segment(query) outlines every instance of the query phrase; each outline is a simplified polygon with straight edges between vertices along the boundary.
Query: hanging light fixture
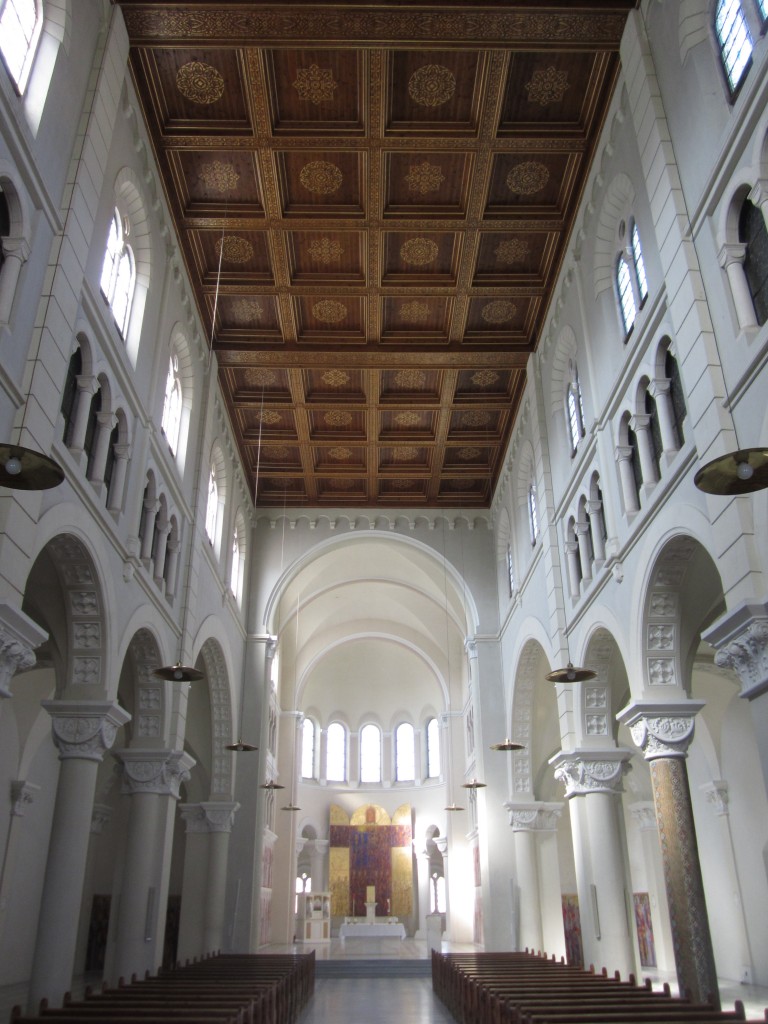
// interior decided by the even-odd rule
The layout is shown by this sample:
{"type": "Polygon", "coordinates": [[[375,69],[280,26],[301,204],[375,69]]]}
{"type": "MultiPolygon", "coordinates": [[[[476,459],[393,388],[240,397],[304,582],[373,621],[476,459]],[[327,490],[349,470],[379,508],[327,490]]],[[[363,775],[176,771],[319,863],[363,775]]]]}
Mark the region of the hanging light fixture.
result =
{"type": "MultiPolygon", "coordinates": [[[[175,682],[190,682],[199,681],[204,677],[204,673],[191,666],[182,665],[181,658],[173,665],[164,667],[154,670],[153,674],[160,678],[175,682]]],[[[210,373],[213,357],[213,348],[218,305],[224,246],[223,242],[226,217],[226,211],[222,223],[222,234],[217,275],[210,335],[210,350],[206,370],[206,375],[210,373]]],[[[191,570],[192,550],[193,546],[191,537],[187,566],[186,595],[184,603],[180,641],[180,646],[182,654],[189,606],[189,582],[191,570]]],[[[200,482],[198,475],[197,491],[199,499],[200,482]]]]}
{"type": "Polygon", "coordinates": [[[694,477],[694,484],[702,491],[715,495],[730,496],[746,494],[768,487],[768,447],[735,450],[708,462],[698,470],[694,477]]]}
{"type": "Polygon", "coordinates": [[[486,784],[480,781],[475,778],[466,783],[462,784],[462,788],[475,791],[481,788],[486,788],[486,784]]]}
{"type": "Polygon", "coordinates": [[[565,631],[566,649],[568,656],[568,662],[565,668],[556,669],[547,674],[544,678],[548,681],[556,683],[570,683],[587,681],[595,678],[597,674],[595,671],[585,667],[577,667],[573,665],[570,656],[568,635],[565,631]]]}
{"type": "Polygon", "coordinates": [[[286,787],[272,779],[271,779],[266,782],[259,787],[262,789],[267,790],[271,790],[275,791],[284,789],[286,787]]]}
{"type": "MultiPolygon", "coordinates": [[[[64,479],[64,472],[60,465],[51,458],[37,451],[14,444],[0,444],[0,485],[13,490],[46,490],[59,485],[64,479]]],[[[23,421],[18,433],[23,430],[23,421]]]]}
{"type": "Polygon", "coordinates": [[[518,751],[526,749],[524,745],[516,742],[507,737],[502,742],[490,745],[490,749],[494,751],[518,751]]]}

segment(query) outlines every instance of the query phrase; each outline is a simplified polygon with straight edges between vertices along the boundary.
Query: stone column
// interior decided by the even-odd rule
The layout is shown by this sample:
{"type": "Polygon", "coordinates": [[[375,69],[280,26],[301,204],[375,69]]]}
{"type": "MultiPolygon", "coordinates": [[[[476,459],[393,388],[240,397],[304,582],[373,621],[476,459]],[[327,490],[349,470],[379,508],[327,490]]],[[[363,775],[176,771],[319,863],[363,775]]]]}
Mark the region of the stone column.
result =
{"type": "Polygon", "coordinates": [[[12,780],[10,787],[11,809],[5,844],[5,848],[0,879],[0,954],[9,938],[5,933],[5,921],[10,891],[12,890],[17,858],[17,849],[19,842],[19,819],[22,818],[40,790],[39,786],[25,780],[12,780]]]}
{"type": "Polygon", "coordinates": [[[452,936],[451,909],[450,877],[449,872],[448,841],[447,836],[434,837],[434,842],[442,857],[443,863],[443,875],[445,882],[445,933],[448,937],[452,936]]]}
{"type": "Polygon", "coordinates": [[[757,321],[753,302],[744,270],[744,263],[746,255],[746,243],[732,243],[723,245],[718,254],[719,264],[726,272],[736,312],[738,323],[741,330],[753,328],[757,328],[757,321]]]}
{"type": "Polygon", "coordinates": [[[116,752],[123,764],[123,793],[131,797],[125,847],[125,856],[117,919],[114,933],[116,941],[112,972],[114,981],[121,976],[127,979],[135,972],[141,976],[147,970],[154,973],[162,963],[168,882],[175,802],[178,798],[180,786],[189,776],[195,760],[183,751],[174,750],[129,748],[116,752]]]}
{"type": "Polygon", "coordinates": [[[427,918],[430,912],[430,888],[432,884],[431,873],[431,860],[428,852],[424,849],[419,855],[417,859],[418,883],[418,928],[415,934],[416,939],[427,939],[427,918]]]}
{"type": "Polygon", "coordinates": [[[99,388],[97,377],[86,375],[78,375],[77,380],[77,390],[71,434],[67,440],[68,446],[73,453],[79,454],[83,452],[92,398],[99,388]]]}
{"type": "Polygon", "coordinates": [[[679,450],[679,440],[676,433],[671,397],[671,383],[667,378],[653,380],[649,383],[648,391],[655,400],[662,443],[663,453],[668,459],[679,450]]]}
{"type": "Polygon", "coordinates": [[[161,525],[157,526],[156,532],[157,536],[153,565],[153,579],[158,586],[164,586],[164,579],[163,574],[165,567],[165,558],[168,539],[172,527],[170,522],[166,522],[161,525]]]}
{"type": "Polygon", "coordinates": [[[109,443],[112,431],[117,421],[116,417],[113,413],[99,412],[96,417],[97,427],[90,478],[93,483],[99,484],[103,483],[109,448],[109,443]]]}
{"type": "MultiPolygon", "coordinates": [[[[551,880],[541,874],[540,865],[539,834],[556,832],[558,819],[562,809],[561,805],[544,803],[514,804],[507,801],[506,805],[514,837],[517,878],[519,924],[517,938],[517,947],[554,952],[545,941],[544,919],[547,902],[544,889],[551,888],[551,880]]],[[[559,880],[559,873],[557,879],[557,911],[561,915],[559,880]]],[[[562,931],[562,920],[560,916],[560,931],[562,931]]]]}
{"type": "Polygon", "coordinates": [[[600,566],[604,563],[606,555],[605,549],[603,507],[602,502],[598,500],[589,500],[586,506],[590,519],[590,526],[593,552],[596,566],[600,566]]]}
{"type": "Polygon", "coordinates": [[[143,501],[142,520],[142,533],[140,554],[140,558],[147,567],[150,560],[154,538],[155,522],[160,506],[159,500],[155,499],[147,499],[143,501]]]}
{"type": "Polygon", "coordinates": [[[577,522],[575,526],[576,532],[582,571],[582,581],[587,582],[592,581],[592,553],[590,549],[590,542],[589,537],[590,531],[589,524],[585,522],[577,522]]]}
{"type": "Polygon", "coordinates": [[[602,750],[562,752],[551,759],[557,777],[565,786],[571,816],[585,964],[593,963],[597,969],[619,970],[623,976],[636,971],[633,940],[629,929],[628,886],[625,867],[627,862],[619,819],[622,778],[626,770],[629,751],[616,748],[602,750]]]}
{"type": "Polygon", "coordinates": [[[569,587],[570,595],[574,601],[578,599],[580,592],[579,551],[579,544],[575,541],[566,541],[565,546],[568,570],[569,587]]]}
{"type": "Polygon", "coordinates": [[[168,553],[168,568],[165,589],[165,593],[172,598],[176,592],[180,547],[179,541],[169,538],[167,547],[168,553]]]}
{"type": "Polygon", "coordinates": [[[116,513],[121,510],[125,487],[128,463],[131,453],[131,445],[123,443],[114,445],[115,461],[107,504],[108,511],[116,513]]]}
{"type": "Polygon", "coordinates": [[[208,828],[208,863],[203,942],[203,953],[220,951],[224,941],[225,904],[229,839],[236,813],[239,808],[238,803],[210,802],[201,805],[206,817],[208,828]]]}
{"type": "Polygon", "coordinates": [[[629,727],[634,741],[650,764],[651,778],[662,856],[679,988],[695,1002],[713,1001],[719,1009],[719,994],[702,878],[685,760],[694,732],[695,715],[704,705],[698,701],[656,703],[641,701],[628,706],[617,717],[629,727]]]}
{"type": "Polygon", "coordinates": [[[647,493],[654,483],[658,482],[659,477],[653,454],[653,448],[650,423],[651,418],[649,413],[638,413],[631,418],[630,425],[637,439],[637,450],[640,461],[643,481],[643,491],[647,493]]]}
{"type": "Polygon", "coordinates": [[[52,1006],[58,1005],[71,985],[98,766],[114,741],[117,729],[130,719],[130,715],[112,701],[42,701],[52,719],[53,739],[59,753],[60,766],[39,915],[29,994],[29,1004],[35,1011],[41,998],[47,997],[52,1006]]]}
{"type": "Polygon", "coordinates": [[[637,513],[640,507],[636,491],[634,475],[631,463],[633,448],[628,445],[616,446],[615,457],[618,465],[625,512],[630,513],[637,513]]]}
{"type": "Polygon", "coordinates": [[[715,663],[722,668],[729,668],[737,674],[741,684],[741,696],[748,701],[755,729],[766,789],[768,792],[768,597],[761,602],[742,602],[714,623],[701,637],[716,648],[715,663]]]}
{"type": "Polygon", "coordinates": [[[32,668],[37,661],[33,650],[47,639],[48,634],[19,609],[2,601],[0,607],[0,699],[12,697],[10,686],[11,680],[16,673],[32,668]]]}
{"type": "Polygon", "coordinates": [[[22,265],[28,258],[31,250],[28,242],[22,238],[16,238],[4,237],[2,241],[2,249],[4,261],[0,275],[0,324],[9,324],[14,299],[22,265]]]}

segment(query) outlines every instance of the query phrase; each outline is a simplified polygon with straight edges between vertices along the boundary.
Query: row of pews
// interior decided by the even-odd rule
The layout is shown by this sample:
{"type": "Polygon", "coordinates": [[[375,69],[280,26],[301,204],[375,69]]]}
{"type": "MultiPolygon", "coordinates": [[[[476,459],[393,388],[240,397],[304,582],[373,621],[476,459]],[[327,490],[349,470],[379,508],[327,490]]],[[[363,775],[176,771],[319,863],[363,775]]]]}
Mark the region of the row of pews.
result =
{"type": "Polygon", "coordinates": [[[293,1024],[314,991],[315,957],[312,953],[301,955],[263,954],[253,955],[216,955],[137,981],[135,975],[130,984],[119,983],[114,989],[104,986],[97,992],[87,989],[82,1000],[74,1001],[66,996],[62,1008],[52,1008],[42,999],[39,1016],[24,1016],[19,1007],[13,1007],[11,1024],[52,1024],[59,1020],[64,1024],[143,1024],[168,1021],[177,1024],[293,1024]]]}
{"type": "Polygon", "coordinates": [[[638,986],[633,976],[623,983],[618,974],[612,977],[568,965],[531,952],[444,954],[432,950],[432,977],[434,990],[459,1024],[698,1024],[745,1019],[743,1004],[736,1002],[734,1011],[724,1013],[718,1008],[716,995],[711,1003],[697,1004],[671,995],[667,984],[662,991],[653,991],[648,978],[644,986],[638,986]]]}

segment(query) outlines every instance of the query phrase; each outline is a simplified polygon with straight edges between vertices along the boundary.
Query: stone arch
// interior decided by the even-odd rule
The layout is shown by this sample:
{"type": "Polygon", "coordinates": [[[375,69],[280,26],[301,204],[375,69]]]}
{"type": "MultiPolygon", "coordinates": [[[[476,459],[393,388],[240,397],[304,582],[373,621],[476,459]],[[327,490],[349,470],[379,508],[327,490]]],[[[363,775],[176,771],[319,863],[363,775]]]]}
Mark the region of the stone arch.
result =
{"type": "Polygon", "coordinates": [[[48,631],[52,658],[56,668],[56,698],[72,696],[97,700],[111,697],[109,681],[112,677],[108,638],[108,625],[102,584],[92,555],[81,539],[72,534],[56,534],[48,541],[35,559],[27,579],[23,608],[30,617],[48,631]]]}
{"type": "Polygon", "coordinates": [[[577,691],[577,710],[580,731],[585,745],[612,744],[617,740],[618,728],[615,715],[625,705],[629,689],[628,676],[617,640],[607,628],[599,626],[592,633],[586,646],[584,665],[596,673],[595,679],[580,684],[577,691]]]}
{"type": "Polygon", "coordinates": [[[127,217],[130,225],[130,235],[127,240],[133,253],[135,277],[135,283],[125,340],[126,350],[134,367],[137,363],[142,321],[150,281],[152,240],[147,206],[144,200],[142,183],[137,173],[131,167],[124,167],[117,174],[113,191],[116,207],[121,217],[127,217]]]}
{"type": "Polygon", "coordinates": [[[665,540],[653,559],[642,603],[642,694],[634,694],[635,698],[646,697],[680,698],[689,692],[691,669],[702,631],[724,608],[722,580],[712,558],[699,542],[688,534],[681,533],[665,540]]]}
{"type": "Polygon", "coordinates": [[[621,171],[612,181],[607,190],[598,218],[595,241],[594,264],[594,294],[597,299],[603,291],[613,287],[617,247],[617,227],[621,219],[628,219],[635,200],[635,188],[630,178],[621,171]]]}
{"type": "Polygon", "coordinates": [[[538,799],[545,771],[551,773],[547,761],[557,747],[557,725],[558,719],[555,687],[545,682],[544,677],[551,667],[543,648],[535,638],[528,638],[521,649],[514,678],[511,706],[511,723],[509,735],[512,740],[523,745],[523,749],[510,754],[511,770],[511,791],[513,798],[538,799]],[[556,732],[550,735],[553,723],[556,732]]]}
{"type": "Polygon", "coordinates": [[[569,325],[565,325],[560,332],[556,343],[551,365],[550,409],[553,421],[562,415],[566,390],[573,376],[572,367],[576,361],[577,349],[577,340],[573,328],[569,325]]]}
{"type": "Polygon", "coordinates": [[[170,726],[168,719],[169,701],[168,684],[153,674],[162,664],[158,641],[148,627],[141,627],[135,633],[128,644],[121,673],[120,686],[121,705],[132,714],[132,721],[128,727],[130,738],[128,745],[140,747],[154,746],[163,747],[168,741],[170,726]]]}
{"type": "Polygon", "coordinates": [[[201,646],[199,658],[206,676],[210,703],[211,739],[210,798],[229,799],[233,796],[233,755],[225,749],[226,744],[232,742],[233,734],[233,721],[231,684],[223,651],[218,640],[210,638],[201,646]]]}

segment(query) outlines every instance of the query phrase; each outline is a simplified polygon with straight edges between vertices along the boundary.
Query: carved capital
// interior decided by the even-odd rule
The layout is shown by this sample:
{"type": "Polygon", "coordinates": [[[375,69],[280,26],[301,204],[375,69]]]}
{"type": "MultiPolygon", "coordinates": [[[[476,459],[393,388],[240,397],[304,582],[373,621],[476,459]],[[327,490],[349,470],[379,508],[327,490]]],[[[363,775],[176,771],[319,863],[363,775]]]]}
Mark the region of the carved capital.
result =
{"type": "Polygon", "coordinates": [[[506,801],[505,806],[509,814],[509,822],[514,832],[523,831],[535,831],[539,832],[556,831],[562,810],[562,804],[553,803],[514,804],[506,801]]]}
{"type": "Polygon", "coordinates": [[[11,783],[11,799],[12,805],[11,814],[14,816],[23,816],[27,807],[31,805],[36,795],[40,790],[40,786],[24,780],[13,780],[11,783]]]}
{"type": "Polygon", "coordinates": [[[641,831],[657,831],[658,827],[656,817],[655,808],[652,802],[643,801],[634,804],[630,806],[630,811],[638,826],[641,831]]]}
{"type": "Polygon", "coordinates": [[[180,805],[181,816],[186,823],[186,832],[199,834],[222,833],[231,833],[235,815],[240,806],[240,803],[208,802],[206,803],[180,805]]]}
{"type": "Polygon", "coordinates": [[[618,719],[629,727],[634,743],[641,749],[646,760],[652,760],[662,757],[686,758],[688,747],[694,735],[696,713],[704,706],[703,702],[697,701],[652,703],[641,701],[629,706],[617,715],[618,719]]]}
{"type": "Polygon", "coordinates": [[[722,780],[714,780],[699,787],[704,795],[707,803],[711,806],[716,816],[720,817],[728,815],[728,805],[729,801],[728,792],[728,785],[726,781],[722,780]]]}
{"type": "Polygon", "coordinates": [[[9,688],[11,679],[16,673],[31,668],[37,662],[33,650],[47,639],[47,634],[22,612],[18,609],[3,602],[0,606],[0,697],[11,697],[11,692],[9,688]]]}
{"type": "Polygon", "coordinates": [[[572,797],[585,797],[592,793],[606,793],[617,794],[624,793],[622,779],[628,767],[626,760],[598,759],[594,760],[572,755],[563,757],[555,768],[555,776],[565,787],[565,796],[568,801],[572,797]]]}
{"type": "Polygon", "coordinates": [[[181,784],[189,778],[191,770],[196,762],[191,756],[182,751],[143,749],[124,749],[116,752],[122,763],[123,769],[122,792],[129,795],[144,794],[152,794],[168,796],[178,799],[181,784]]]}
{"type": "Polygon", "coordinates": [[[470,660],[477,660],[478,654],[478,648],[476,639],[473,637],[466,637],[464,641],[464,648],[466,653],[470,660]]]}
{"type": "Polygon", "coordinates": [[[728,265],[735,263],[743,264],[746,256],[746,243],[726,243],[720,249],[718,255],[718,260],[719,264],[723,269],[727,269],[728,265]]]}
{"type": "Polygon", "coordinates": [[[118,728],[131,719],[130,714],[113,702],[55,700],[42,702],[42,706],[51,715],[53,740],[59,752],[59,760],[74,758],[101,762],[106,752],[113,744],[118,728]]]}
{"type": "Polygon", "coordinates": [[[768,688],[768,618],[759,618],[751,621],[740,634],[719,648],[715,656],[715,662],[719,667],[732,669],[739,677],[742,687],[742,696],[750,696],[768,688]]]}

